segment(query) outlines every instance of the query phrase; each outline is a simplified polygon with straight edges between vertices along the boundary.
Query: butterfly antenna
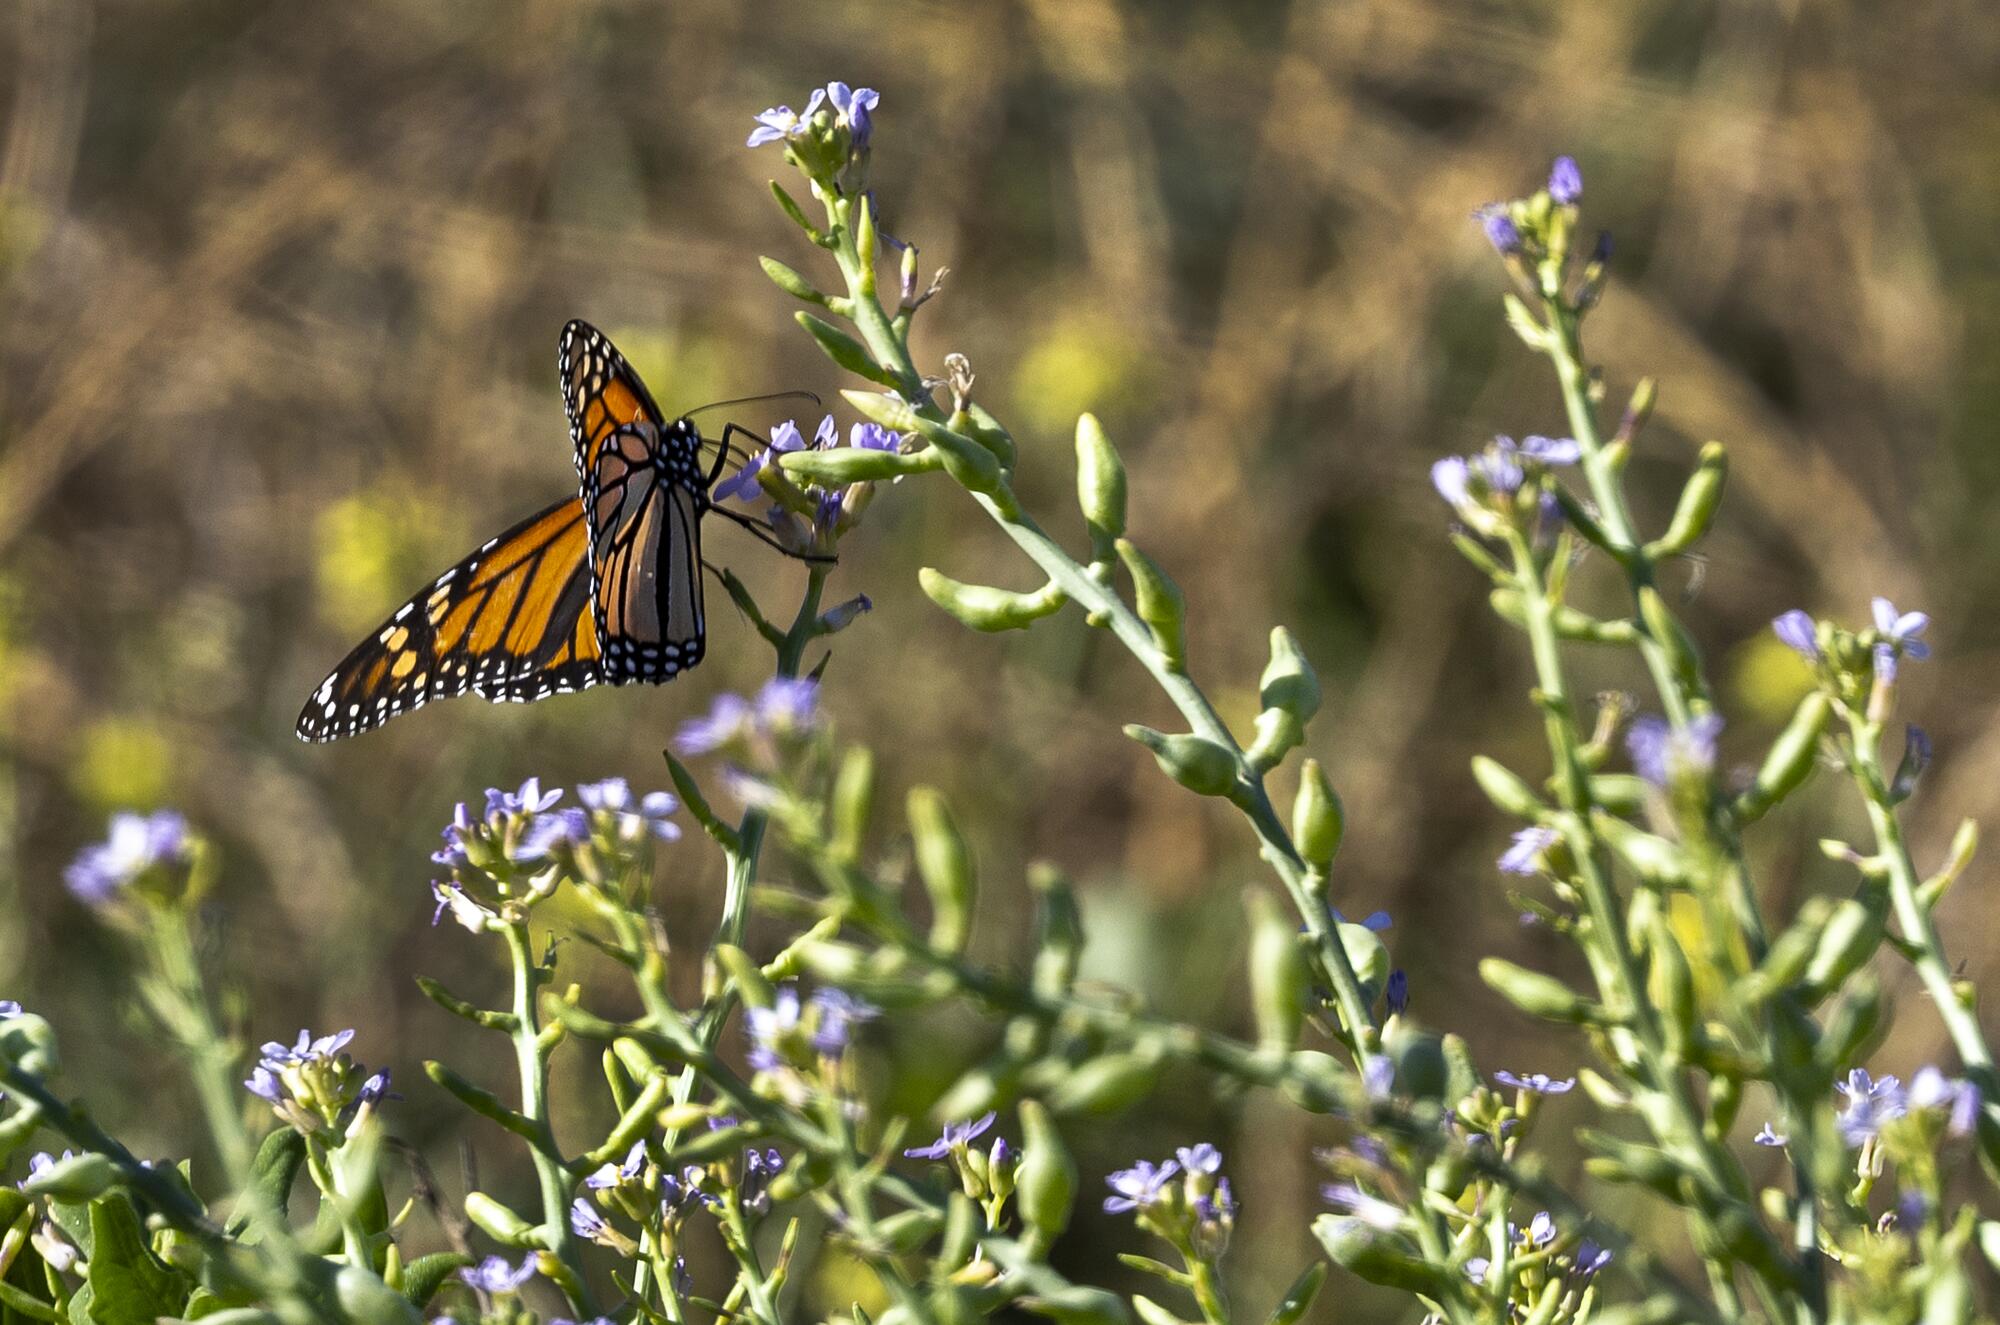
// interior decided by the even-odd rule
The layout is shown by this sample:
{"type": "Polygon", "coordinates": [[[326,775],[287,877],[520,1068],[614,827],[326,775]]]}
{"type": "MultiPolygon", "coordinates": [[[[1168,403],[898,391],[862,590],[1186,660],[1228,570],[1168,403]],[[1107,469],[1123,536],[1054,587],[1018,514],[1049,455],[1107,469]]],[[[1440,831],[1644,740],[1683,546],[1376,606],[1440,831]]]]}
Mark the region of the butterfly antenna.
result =
{"type": "Polygon", "coordinates": [[[719,409],[791,399],[809,400],[817,408],[822,407],[821,397],[807,390],[790,391],[743,397],[709,403],[686,412],[683,417],[691,419],[697,415],[719,409]]]}

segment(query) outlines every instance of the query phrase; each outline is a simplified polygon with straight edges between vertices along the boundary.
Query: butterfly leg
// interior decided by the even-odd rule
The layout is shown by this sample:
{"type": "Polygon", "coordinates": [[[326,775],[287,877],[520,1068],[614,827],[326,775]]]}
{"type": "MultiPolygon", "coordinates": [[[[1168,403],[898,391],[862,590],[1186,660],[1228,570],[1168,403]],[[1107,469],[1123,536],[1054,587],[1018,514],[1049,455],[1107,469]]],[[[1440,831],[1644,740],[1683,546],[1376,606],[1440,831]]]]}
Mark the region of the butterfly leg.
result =
{"type": "Polygon", "coordinates": [[[736,451],[731,441],[733,435],[740,434],[753,440],[768,448],[769,442],[754,432],[731,421],[726,424],[718,443],[717,454],[708,474],[708,483],[711,488],[719,477],[726,459],[734,455],[740,463],[746,463],[749,453],[736,451]]]}
{"type": "Polygon", "coordinates": [[[717,505],[711,505],[706,508],[708,513],[721,516],[739,525],[768,546],[793,559],[815,564],[836,564],[837,558],[831,555],[799,552],[786,547],[775,538],[767,525],[728,508],[717,505]]]}

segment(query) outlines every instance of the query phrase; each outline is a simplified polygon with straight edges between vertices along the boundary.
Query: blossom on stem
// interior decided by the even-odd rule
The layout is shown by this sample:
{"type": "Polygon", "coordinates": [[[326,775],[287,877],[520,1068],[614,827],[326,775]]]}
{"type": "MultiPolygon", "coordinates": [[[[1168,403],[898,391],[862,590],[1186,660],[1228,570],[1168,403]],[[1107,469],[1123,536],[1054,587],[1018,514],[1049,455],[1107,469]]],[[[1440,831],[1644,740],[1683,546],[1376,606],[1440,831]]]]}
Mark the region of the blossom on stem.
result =
{"type": "Polygon", "coordinates": [[[1865,1069],[1856,1068],[1850,1072],[1846,1081],[1836,1083],[1835,1087],[1848,1101],[1836,1120],[1843,1138],[1849,1146],[1858,1146],[1878,1135],[1883,1124],[1905,1116],[1908,1111],[1908,1095],[1897,1077],[1889,1074],[1875,1080],[1865,1069]]]}
{"type": "Polygon", "coordinates": [[[1970,1134],[1977,1122],[1982,1100],[1980,1088],[1970,1080],[1955,1080],[1948,1078],[1935,1066],[1926,1066],[1917,1072],[1911,1081],[1907,1096],[1909,1106],[1916,1109],[1945,1111],[1948,1117],[1947,1130],[1952,1137],[1962,1137],[1970,1134]]]}
{"type": "Polygon", "coordinates": [[[1157,1165],[1141,1159],[1132,1168],[1112,1172],[1105,1179],[1116,1195],[1104,1198],[1103,1208],[1108,1213],[1120,1213],[1147,1208],[1162,1199],[1167,1183],[1180,1169],[1174,1160],[1157,1165]]]}
{"type": "Polygon", "coordinates": [[[528,1251],[519,1266],[511,1266],[502,1256],[490,1255],[474,1266],[462,1268],[459,1272],[459,1278],[469,1285],[490,1293],[510,1293],[516,1291],[538,1272],[538,1252],[528,1251]]]}
{"type": "Polygon", "coordinates": [[[1874,648],[1873,658],[1876,677],[1885,684],[1896,681],[1899,659],[1906,657],[1914,661],[1922,661],[1930,656],[1929,645],[1920,638],[1930,623],[1929,615],[1916,611],[1899,613],[1891,601],[1880,596],[1871,600],[1871,610],[1879,638],[1874,648]]]}
{"type": "Polygon", "coordinates": [[[1648,781],[1661,788],[1683,779],[1705,779],[1713,769],[1716,761],[1716,743],[1723,725],[1721,715],[1710,713],[1696,716],[1680,727],[1671,726],[1663,717],[1647,716],[1633,721],[1627,736],[1627,748],[1637,772],[1648,781]]]}
{"type": "Polygon", "coordinates": [[[1760,1146],[1775,1148],[1785,1146],[1788,1142],[1788,1136],[1776,1133],[1770,1122],[1766,1121],[1752,1139],[1753,1143],[1760,1146]]]}
{"type": "Polygon", "coordinates": [[[872,130],[871,113],[879,104],[879,93],[871,88],[850,88],[847,83],[831,82],[825,87],[826,96],[835,109],[838,123],[849,129],[852,144],[855,149],[866,149],[872,130]]]}
{"type": "Polygon", "coordinates": [[[76,898],[92,906],[104,906],[135,880],[156,867],[186,865],[191,855],[187,821],[177,812],[163,810],[147,815],[121,811],[111,816],[106,841],[83,849],[64,871],[65,885],[76,898]]]}
{"type": "Polygon", "coordinates": [[[1573,206],[1581,199],[1583,182],[1579,167],[1573,157],[1564,154],[1553,162],[1547,185],[1547,190],[1552,201],[1561,206],[1573,206]]]}
{"type": "Polygon", "coordinates": [[[1497,865],[1502,872],[1522,876],[1533,875],[1539,871],[1541,854],[1560,841],[1560,834],[1554,829],[1538,825],[1520,829],[1514,834],[1509,849],[1498,858],[1497,865]]]}
{"type": "Polygon", "coordinates": [[[1501,255],[1509,256],[1520,252],[1523,246],[1522,236],[1504,204],[1492,203],[1482,206],[1473,213],[1473,219],[1479,223],[1486,238],[1501,255]]]}
{"type": "Polygon", "coordinates": [[[1540,1095],[1559,1095],[1569,1092],[1576,1084],[1576,1078],[1554,1078],[1542,1073],[1518,1074],[1503,1070],[1494,1072],[1495,1080],[1514,1089],[1540,1095]]]}
{"type": "Polygon", "coordinates": [[[980,1117],[963,1123],[947,1122],[936,1140],[924,1146],[904,1150],[904,1156],[912,1158],[943,1159],[954,1152],[962,1150],[992,1127],[997,1117],[995,1111],[989,1111],[980,1117]]]}
{"type": "Polygon", "coordinates": [[[796,139],[808,128],[811,118],[825,102],[828,93],[823,89],[815,89],[803,113],[795,113],[787,104],[770,108],[753,116],[758,126],[748,137],[746,146],[754,148],[771,142],[796,139]]]}
{"type": "Polygon", "coordinates": [[[1817,627],[1812,617],[1803,610],[1792,609],[1775,618],[1772,623],[1773,632],[1781,642],[1793,649],[1809,661],[1818,663],[1823,657],[1817,638],[1817,627]]]}

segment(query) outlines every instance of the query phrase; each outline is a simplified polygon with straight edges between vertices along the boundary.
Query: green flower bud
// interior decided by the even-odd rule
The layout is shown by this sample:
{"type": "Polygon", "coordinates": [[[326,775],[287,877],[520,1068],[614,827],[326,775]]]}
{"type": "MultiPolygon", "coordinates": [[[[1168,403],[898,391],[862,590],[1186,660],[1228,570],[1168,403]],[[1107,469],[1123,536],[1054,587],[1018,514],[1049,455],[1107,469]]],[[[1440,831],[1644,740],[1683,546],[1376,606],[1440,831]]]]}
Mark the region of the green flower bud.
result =
{"type": "Polygon", "coordinates": [[[1956,880],[1970,864],[1977,850],[1979,838],[1978,824],[1968,817],[1962,820],[1952,840],[1946,861],[1935,874],[1923,881],[1917,890],[1918,902],[1927,911],[1934,908],[1956,880]]]}
{"type": "Polygon", "coordinates": [[[825,237],[806,216],[798,204],[780,184],[773,179],[769,185],[774,197],[787,216],[816,244],[824,245],[825,237]]]}
{"type": "Polygon", "coordinates": [[[58,1046],[53,1028],[47,1020],[37,1014],[26,1012],[0,1020],[0,1055],[26,1073],[41,1077],[54,1076],[60,1069],[58,1046]]]}
{"type": "Polygon", "coordinates": [[[421,1325],[422,1315],[401,1293],[392,1288],[380,1277],[361,1266],[345,1265],[334,1273],[334,1287],[341,1317],[354,1325],[421,1325]]]}
{"type": "Polygon", "coordinates": [[[1838,902],[1820,934],[1804,973],[1804,986],[1813,996],[1823,997],[1837,990],[1874,955],[1885,934],[1889,898],[1887,888],[1872,885],[1859,897],[1851,897],[1838,902]]]}
{"type": "Polygon", "coordinates": [[[1048,1106],[1058,1114],[1092,1113],[1107,1114],[1119,1112],[1143,1099],[1156,1085],[1163,1066],[1161,1052],[1140,1048],[1128,1052],[1103,1054],[1069,1070],[1048,1097],[1048,1106]]]}
{"type": "Polygon", "coordinates": [[[1528,1015],[1559,1022],[1582,1023],[1597,1020],[1592,1005],[1558,979],[1499,958],[1489,957],[1481,960],[1478,967],[1480,976],[1488,985],[1528,1015]]]}
{"type": "Polygon", "coordinates": [[[1313,1221],[1312,1231],[1334,1262],[1370,1283],[1446,1301],[1453,1300],[1458,1288],[1447,1268],[1428,1263],[1418,1255],[1403,1237],[1374,1227],[1358,1217],[1323,1214],[1313,1221]]]}
{"type": "Polygon", "coordinates": [[[919,586],[931,600],[969,628],[988,633],[1025,628],[1061,609],[1068,601],[1067,594],[1052,581],[1039,590],[1027,593],[958,582],[929,567],[919,569],[919,586]]]}
{"type": "Polygon", "coordinates": [[[1288,1052],[1296,1046],[1303,1022],[1307,967],[1295,919],[1284,915],[1269,894],[1257,889],[1246,893],[1250,932],[1248,963],[1253,1005],[1258,1027],[1260,1048],[1272,1052],[1288,1052]]]}
{"type": "Polygon", "coordinates": [[[1648,554],[1654,557],[1668,557],[1686,552],[1706,534],[1722,496],[1727,474],[1727,458],[1725,449],[1720,443],[1711,441],[1702,448],[1697,466],[1684,486],[1675,511],[1665,534],[1648,547],[1648,554]]]}
{"type": "Polygon", "coordinates": [[[976,873],[972,856],[941,794],[931,787],[916,787],[909,792],[906,812],[913,836],[917,868],[932,903],[933,917],[929,938],[932,949],[955,954],[962,951],[969,937],[976,896],[976,873]]]}
{"type": "Polygon", "coordinates": [[[1844,995],[1834,1005],[1826,1020],[1816,1055],[1828,1076],[1841,1072],[1854,1062],[1862,1060],[1882,1025],[1882,1006],[1879,982],[1869,973],[1860,973],[1850,982],[1844,995]]]}
{"type": "Polygon", "coordinates": [[[873,752],[864,746],[852,746],[845,751],[836,773],[829,801],[831,832],[828,848],[830,856],[837,862],[852,865],[860,859],[873,800],[875,773],[873,752]]]}
{"type": "Polygon", "coordinates": [[[1503,812],[1525,819],[1539,822],[1549,811],[1526,781],[1498,762],[1484,755],[1476,755],[1471,762],[1471,770],[1476,783],[1492,803],[1503,812]]]}
{"type": "Polygon", "coordinates": [[[1740,823],[1753,822],[1795,790],[1808,778],[1816,764],[1820,742],[1831,716],[1831,700],[1821,691],[1812,691],[1801,700],[1784,730],[1772,745],[1749,788],[1734,800],[1734,811],[1740,823]]]}
{"type": "Polygon", "coordinates": [[[940,453],[943,468],[955,481],[970,491],[991,496],[1004,490],[1004,479],[1000,462],[990,449],[969,437],[922,415],[914,415],[912,421],[915,427],[940,453]]]}
{"type": "Polygon", "coordinates": [[[993,453],[1003,467],[1011,471],[1018,458],[1018,448],[1010,433],[982,406],[974,402],[968,403],[964,412],[965,425],[962,430],[993,453]]]}
{"type": "Polygon", "coordinates": [[[760,257],[760,263],[767,276],[783,291],[806,302],[825,307],[828,302],[827,296],[812,285],[810,281],[788,265],[769,257],[760,257]]]}
{"type": "Polygon", "coordinates": [[[1808,900],[1793,923],[1772,942],[1759,965],[1734,987],[1734,992],[1748,1008],[1759,1006],[1770,998],[1799,984],[1818,946],[1821,933],[1830,915],[1831,908],[1824,899],[1816,897],[1808,900]]]}
{"type": "Polygon", "coordinates": [[[1185,603],[1180,589],[1152,560],[1128,539],[1118,538],[1114,545],[1133,583],[1135,612],[1150,628],[1165,665],[1171,670],[1183,670],[1186,661],[1184,631],[1185,603]]]}
{"type": "Polygon", "coordinates": [[[1028,1099],[1019,1105],[1025,1143],[1016,1176],[1017,1207],[1033,1239],[1044,1249],[1053,1243],[1068,1226],[1078,1185],[1077,1169],[1047,1109],[1039,1101],[1028,1099]]]}
{"type": "Polygon", "coordinates": [[[788,452],[778,457],[780,466],[787,474],[827,488],[845,487],[862,482],[886,480],[908,475],[934,471],[942,467],[942,458],[933,451],[906,453],[868,448],[839,447],[825,450],[808,450],[788,452]]]}
{"type": "Polygon", "coordinates": [[[853,207],[856,248],[860,271],[862,292],[867,295],[873,295],[875,286],[875,269],[879,248],[879,239],[870,195],[863,191],[853,207]]]}
{"type": "Polygon", "coordinates": [[[943,1217],[934,1211],[922,1209],[907,1209],[878,1220],[874,1228],[881,1240],[896,1252],[907,1254],[917,1251],[927,1244],[943,1227],[943,1217]]]}
{"type": "Polygon", "coordinates": [[[1317,760],[1307,759],[1301,768],[1300,783],[1294,804],[1292,824],[1294,843],[1304,862],[1324,875],[1337,853],[1344,835],[1344,813],[1339,799],[1317,760]]]}
{"type": "Polygon", "coordinates": [[[1691,864],[1684,850],[1673,841],[1638,828],[1614,815],[1600,814],[1593,818],[1594,826],[1617,854],[1645,881],[1659,887],[1673,887],[1684,883],[1691,877],[1691,864]]]}
{"type": "Polygon", "coordinates": [[[1589,789],[1592,802],[1614,816],[1629,816],[1641,813],[1651,795],[1650,784],[1637,775],[1624,773],[1593,774],[1589,780],[1589,789]]]}
{"type": "Polygon", "coordinates": [[[831,324],[804,310],[794,315],[797,321],[812,337],[826,355],[838,366],[861,377],[887,387],[895,387],[898,383],[894,375],[876,363],[869,351],[856,339],[831,324]]]}
{"type": "Polygon", "coordinates": [[[1168,734],[1137,724],[1127,724],[1124,733],[1152,751],[1161,769],[1183,786],[1201,795],[1224,796],[1234,789],[1239,771],[1236,756],[1216,742],[1194,734],[1168,734]]]}
{"type": "Polygon", "coordinates": [[[537,1246],[537,1230],[530,1222],[494,1198],[480,1191],[471,1191],[464,1198],[462,1204],[465,1215],[477,1227],[503,1245],[515,1247],[537,1246]]]}
{"type": "Polygon", "coordinates": [[[23,1181],[19,1190],[29,1196],[45,1196],[60,1201],[75,1203],[89,1202],[102,1195],[119,1181],[117,1165],[106,1154],[86,1152],[55,1160],[23,1181]]]}
{"type": "Polygon", "coordinates": [[[1154,1300],[1142,1294],[1133,1294],[1131,1300],[1132,1308],[1143,1325],[1191,1325],[1154,1300]]]}
{"type": "Polygon", "coordinates": [[[1079,506],[1097,539],[1107,542],[1121,538],[1126,529],[1127,481],[1122,462],[1094,414],[1084,413],[1078,417],[1075,437],[1079,506]]]}
{"type": "Polygon", "coordinates": [[[1435,1033],[1418,1029],[1399,1016],[1392,1023],[1384,1045],[1395,1066],[1395,1079],[1399,1092],[1416,1099],[1452,1103],[1459,1097],[1447,1095],[1451,1077],[1442,1037],[1435,1033]]]}

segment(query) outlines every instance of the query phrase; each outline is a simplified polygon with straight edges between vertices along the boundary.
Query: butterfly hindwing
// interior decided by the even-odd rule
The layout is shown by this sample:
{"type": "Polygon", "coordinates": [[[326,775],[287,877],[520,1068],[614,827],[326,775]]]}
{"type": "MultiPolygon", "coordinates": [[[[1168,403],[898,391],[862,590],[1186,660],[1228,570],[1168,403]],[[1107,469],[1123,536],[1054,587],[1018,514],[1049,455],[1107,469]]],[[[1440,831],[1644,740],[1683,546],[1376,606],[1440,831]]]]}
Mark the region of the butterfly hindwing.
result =
{"type": "Polygon", "coordinates": [[[300,738],[323,742],[368,730],[431,700],[472,692],[490,700],[524,702],[597,684],[605,679],[599,660],[597,631],[590,611],[589,524],[577,499],[566,498],[508,530],[453,567],[396,612],[350,653],[309,699],[297,723],[300,738]]]}
{"type": "Polygon", "coordinates": [[[664,681],[701,661],[705,645],[705,621],[700,573],[700,516],[706,507],[705,482],[698,468],[699,435],[682,420],[661,429],[647,421],[618,427],[594,446],[594,462],[584,475],[584,504],[593,526],[590,557],[598,644],[607,681],[664,681]]]}

